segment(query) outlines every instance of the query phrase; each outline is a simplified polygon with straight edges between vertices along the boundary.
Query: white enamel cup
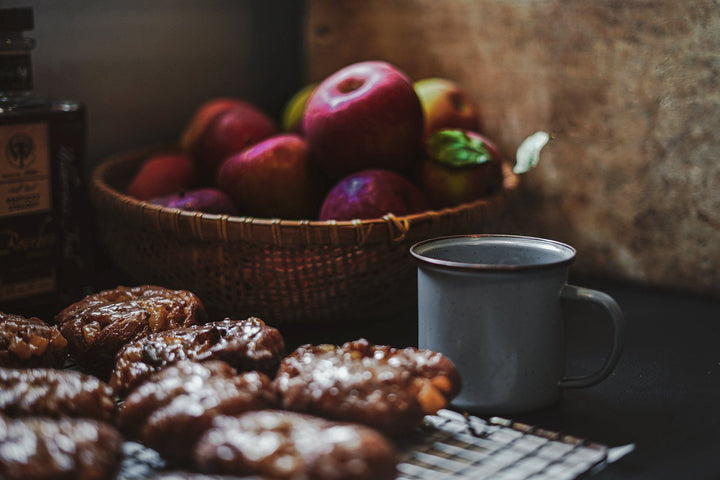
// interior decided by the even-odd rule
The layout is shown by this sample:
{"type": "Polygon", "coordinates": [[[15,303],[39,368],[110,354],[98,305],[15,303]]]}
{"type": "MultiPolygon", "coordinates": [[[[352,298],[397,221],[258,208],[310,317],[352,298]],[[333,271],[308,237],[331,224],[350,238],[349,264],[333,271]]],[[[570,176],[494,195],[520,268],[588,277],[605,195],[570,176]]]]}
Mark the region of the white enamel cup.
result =
{"type": "MultiPolygon", "coordinates": [[[[547,407],[559,399],[563,388],[587,387],[599,383],[613,371],[621,354],[624,338],[625,319],[617,303],[605,293],[567,284],[568,270],[575,257],[576,251],[566,244],[546,239],[506,235],[465,235],[431,239],[412,245],[411,252],[418,262],[418,296],[419,346],[446,354],[456,364],[464,385],[452,406],[480,414],[515,414],[547,407]],[[563,303],[570,300],[599,304],[613,325],[614,335],[611,352],[600,369],[591,375],[575,378],[566,378],[565,327],[563,303]]],[[[568,321],[582,321],[571,317],[568,321]]]]}

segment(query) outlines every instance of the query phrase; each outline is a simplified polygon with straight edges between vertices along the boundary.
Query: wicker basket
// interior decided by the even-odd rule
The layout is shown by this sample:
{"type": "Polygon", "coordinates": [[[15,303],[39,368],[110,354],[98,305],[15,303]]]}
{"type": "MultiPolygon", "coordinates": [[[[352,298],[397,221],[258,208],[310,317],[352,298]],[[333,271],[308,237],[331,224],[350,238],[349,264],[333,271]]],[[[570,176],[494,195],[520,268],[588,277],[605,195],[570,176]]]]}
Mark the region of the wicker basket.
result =
{"type": "Polygon", "coordinates": [[[190,290],[198,294],[210,311],[239,318],[255,315],[272,324],[361,321],[406,316],[416,309],[416,267],[409,253],[412,244],[423,239],[450,234],[491,232],[502,219],[508,198],[517,190],[518,178],[506,168],[503,190],[495,196],[447,209],[399,217],[391,215],[372,220],[338,221],[298,221],[206,214],[158,207],[122,194],[134,171],[153,149],[142,149],[113,156],[97,167],[92,175],[91,196],[97,211],[100,239],[107,257],[138,283],[151,283],[190,290]]]}

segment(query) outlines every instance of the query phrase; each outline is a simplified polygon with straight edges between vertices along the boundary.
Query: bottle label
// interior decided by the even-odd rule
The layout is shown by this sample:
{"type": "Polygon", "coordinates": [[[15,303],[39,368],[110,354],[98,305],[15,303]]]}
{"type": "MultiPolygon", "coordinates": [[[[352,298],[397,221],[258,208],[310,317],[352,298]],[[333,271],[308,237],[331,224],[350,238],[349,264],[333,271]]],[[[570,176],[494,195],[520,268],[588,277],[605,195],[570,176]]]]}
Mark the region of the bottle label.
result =
{"type": "Polygon", "coordinates": [[[49,145],[49,131],[47,122],[37,122],[4,125],[0,126],[0,301],[51,292],[55,289],[55,273],[52,260],[55,255],[57,237],[52,226],[52,178],[49,145]]]}
{"type": "Polygon", "coordinates": [[[11,125],[0,127],[0,192],[0,217],[42,212],[51,210],[51,180],[50,161],[48,147],[48,127],[46,123],[32,123],[11,125]]]}

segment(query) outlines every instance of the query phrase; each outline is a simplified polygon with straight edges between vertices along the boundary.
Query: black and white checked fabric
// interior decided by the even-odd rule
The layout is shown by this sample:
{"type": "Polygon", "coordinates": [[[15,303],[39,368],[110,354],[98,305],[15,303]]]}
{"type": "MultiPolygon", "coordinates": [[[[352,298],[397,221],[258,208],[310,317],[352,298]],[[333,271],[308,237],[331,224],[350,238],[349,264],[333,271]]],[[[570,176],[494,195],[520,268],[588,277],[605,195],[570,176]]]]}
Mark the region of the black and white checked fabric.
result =
{"type": "Polygon", "coordinates": [[[459,478],[505,480],[550,480],[573,479],[591,470],[602,467],[607,458],[607,447],[572,437],[499,418],[487,420],[443,409],[436,415],[426,417],[426,434],[416,443],[407,446],[398,469],[399,479],[416,480],[442,480],[459,478]]]}

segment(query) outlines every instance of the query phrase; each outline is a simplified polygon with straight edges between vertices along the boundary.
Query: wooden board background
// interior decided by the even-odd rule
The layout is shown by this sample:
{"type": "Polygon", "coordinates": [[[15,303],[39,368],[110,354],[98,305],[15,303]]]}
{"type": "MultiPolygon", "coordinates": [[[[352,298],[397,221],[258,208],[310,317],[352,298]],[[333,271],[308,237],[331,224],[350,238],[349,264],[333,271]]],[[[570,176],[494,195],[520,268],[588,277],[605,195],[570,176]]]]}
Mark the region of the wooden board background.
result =
{"type": "Polygon", "coordinates": [[[523,178],[523,204],[512,230],[566,241],[578,249],[575,272],[611,277],[720,295],[720,4],[711,0],[608,0],[591,2],[563,0],[309,0],[306,21],[307,80],[318,80],[345,65],[359,60],[382,59],[400,66],[413,80],[437,75],[458,80],[481,107],[484,132],[497,140],[509,158],[523,138],[540,129],[556,136],[544,152],[539,167],[523,178]]]}

